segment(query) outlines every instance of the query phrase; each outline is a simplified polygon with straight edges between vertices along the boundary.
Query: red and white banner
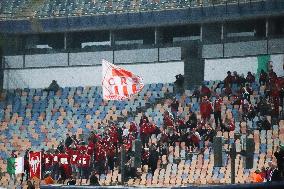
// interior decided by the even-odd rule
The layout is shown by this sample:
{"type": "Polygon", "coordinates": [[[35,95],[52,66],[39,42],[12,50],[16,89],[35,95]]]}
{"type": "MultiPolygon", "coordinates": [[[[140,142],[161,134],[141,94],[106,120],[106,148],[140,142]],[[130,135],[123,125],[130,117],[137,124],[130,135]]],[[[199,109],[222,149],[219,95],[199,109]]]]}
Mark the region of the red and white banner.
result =
{"type": "Polygon", "coordinates": [[[141,91],[144,86],[143,81],[142,83],[142,78],[136,75],[129,71],[119,67],[105,60],[102,60],[102,66],[103,76],[102,80],[103,94],[103,99],[108,100],[122,100],[131,98],[134,95],[141,91]]]}
{"type": "Polygon", "coordinates": [[[38,177],[36,178],[41,179],[41,152],[31,152],[30,151],[29,156],[30,177],[31,178],[38,177]]]}

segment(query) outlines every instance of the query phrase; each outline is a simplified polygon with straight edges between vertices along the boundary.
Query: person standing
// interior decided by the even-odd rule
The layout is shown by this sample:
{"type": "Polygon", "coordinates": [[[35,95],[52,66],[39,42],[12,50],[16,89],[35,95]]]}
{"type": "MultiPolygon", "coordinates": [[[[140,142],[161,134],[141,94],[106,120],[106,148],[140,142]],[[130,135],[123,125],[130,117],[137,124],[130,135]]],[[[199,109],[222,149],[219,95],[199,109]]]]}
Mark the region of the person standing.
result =
{"type": "Polygon", "coordinates": [[[149,161],[150,159],[149,163],[149,167],[152,174],[154,175],[155,170],[157,169],[157,165],[159,158],[159,153],[157,151],[155,146],[153,145],[152,144],[149,156],[149,161]]]}
{"type": "Polygon", "coordinates": [[[53,157],[52,172],[52,179],[53,177],[56,181],[59,177],[59,154],[58,154],[59,152],[56,148],[55,154],[54,152],[53,157]]]}
{"type": "Polygon", "coordinates": [[[208,96],[204,96],[203,99],[203,100],[200,105],[200,109],[201,117],[204,121],[208,121],[210,118],[212,110],[212,106],[210,102],[207,97],[208,96]]]}
{"type": "Polygon", "coordinates": [[[16,184],[16,180],[15,169],[15,163],[14,159],[17,158],[16,152],[14,149],[11,154],[11,156],[12,157],[8,158],[7,163],[7,171],[10,176],[11,181],[13,181],[14,185],[16,184]]]}
{"type": "Polygon", "coordinates": [[[274,155],[277,160],[277,167],[279,171],[281,176],[283,176],[284,174],[284,145],[280,145],[280,146],[276,152],[275,151],[274,155]]]}
{"type": "Polygon", "coordinates": [[[215,98],[213,106],[214,108],[214,114],[215,124],[215,128],[218,128],[216,127],[221,126],[222,122],[221,113],[222,99],[218,96],[220,95],[216,95],[216,100],[215,98]]]}
{"type": "Polygon", "coordinates": [[[78,160],[78,164],[77,164],[79,168],[80,176],[81,180],[83,179],[87,179],[87,180],[89,179],[90,167],[90,162],[91,158],[90,155],[89,155],[85,152],[81,151],[81,155],[80,153],[78,160]]]}
{"type": "Polygon", "coordinates": [[[179,106],[179,102],[174,96],[173,102],[171,104],[171,110],[172,114],[174,117],[176,119],[178,111],[179,106]]]}

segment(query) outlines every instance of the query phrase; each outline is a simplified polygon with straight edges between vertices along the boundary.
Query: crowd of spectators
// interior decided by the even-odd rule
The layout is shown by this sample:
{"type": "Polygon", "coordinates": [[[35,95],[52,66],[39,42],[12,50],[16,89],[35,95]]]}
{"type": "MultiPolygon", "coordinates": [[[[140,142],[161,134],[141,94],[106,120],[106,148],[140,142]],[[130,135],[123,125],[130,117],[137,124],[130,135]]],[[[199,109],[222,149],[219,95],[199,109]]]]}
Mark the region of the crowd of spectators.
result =
{"type": "MultiPolygon", "coordinates": [[[[142,147],[141,159],[142,165],[148,165],[150,172],[154,173],[157,167],[158,161],[162,159],[162,156],[168,156],[170,146],[174,147],[184,143],[186,152],[202,152],[204,149],[212,146],[213,139],[218,131],[234,131],[236,121],[231,114],[222,114],[223,100],[224,97],[232,99],[230,102],[232,106],[238,105],[241,110],[241,121],[253,120],[256,116],[260,117],[254,129],[267,130],[271,129],[271,125],[278,122],[281,117],[279,107],[283,107],[283,96],[284,92],[283,87],[279,81],[275,72],[272,69],[267,73],[261,69],[258,82],[252,73],[248,72],[246,77],[237,74],[237,72],[227,72],[227,77],[218,84],[216,88],[210,88],[205,85],[195,88],[191,97],[196,99],[199,104],[201,117],[197,116],[198,112],[191,110],[184,113],[188,116],[188,120],[179,112],[179,107],[184,106],[178,99],[172,98],[170,106],[170,111],[166,111],[163,116],[163,126],[159,127],[145,115],[142,116],[139,123],[132,122],[129,126],[118,127],[115,123],[109,123],[105,125],[101,125],[97,130],[90,133],[87,141],[78,138],[70,133],[66,133],[66,140],[61,142],[59,146],[46,151],[42,150],[43,155],[42,162],[42,170],[44,177],[46,183],[53,183],[54,179],[61,183],[65,183],[73,184],[72,180],[79,179],[90,179],[90,183],[94,185],[98,185],[98,175],[107,173],[120,168],[120,154],[122,145],[125,148],[127,156],[126,171],[127,177],[139,177],[139,172],[134,166],[132,146],[133,141],[137,139],[141,139],[142,147]],[[256,88],[263,92],[255,106],[251,101],[251,96],[256,88]],[[267,116],[271,116],[272,123],[267,120],[267,116]],[[154,135],[155,140],[152,140],[154,135]]],[[[269,181],[274,180],[280,180],[283,174],[283,165],[279,163],[284,156],[283,149],[275,153],[278,163],[277,165],[270,164],[269,169],[257,170],[253,176],[253,181],[257,182],[265,180],[269,181]]],[[[25,167],[25,178],[29,180],[28,171],[28,167],[25,167]]],[[[27,155],[30,150],[27,150],[25,158],[27,161],[27,155]]]]}

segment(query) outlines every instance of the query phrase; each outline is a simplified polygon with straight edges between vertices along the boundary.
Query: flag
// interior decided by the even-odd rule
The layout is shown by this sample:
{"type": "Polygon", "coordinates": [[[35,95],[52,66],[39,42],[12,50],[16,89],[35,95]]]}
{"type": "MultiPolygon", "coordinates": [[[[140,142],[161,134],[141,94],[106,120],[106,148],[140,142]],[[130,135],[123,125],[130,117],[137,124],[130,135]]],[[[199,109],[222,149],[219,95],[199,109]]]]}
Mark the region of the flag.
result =
{"type": "Polygon", "coordinates": [[[131,97],[139,92],[143,89],[144,85],[142,81],[142,78],[129,71],[115,65],[105,60],[102,60],[102,75],[103,99],[108,100],[122,100],[131,98],[131,97]]]}
{"type": "Polygon", "coordinates": [[[30,178],[38,177],[36,178],[41,179],[41,152],[30,152],[29,155],[29,162],[30,178]]]}
{"type": "Polygon", "coordinates": [[[7,171],[10,175],[13,174],[17,174],[24,173],[24,158],[22,157],[14,158],[10,157],[12,158],[8,158],[7,163],[7,171]]]}

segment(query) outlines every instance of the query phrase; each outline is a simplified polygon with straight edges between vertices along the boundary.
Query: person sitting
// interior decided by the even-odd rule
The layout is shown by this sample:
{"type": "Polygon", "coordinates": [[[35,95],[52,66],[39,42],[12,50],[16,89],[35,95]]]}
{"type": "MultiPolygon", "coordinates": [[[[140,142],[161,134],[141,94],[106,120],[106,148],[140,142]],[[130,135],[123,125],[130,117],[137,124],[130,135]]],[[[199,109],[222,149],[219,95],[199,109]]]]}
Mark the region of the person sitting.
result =
{"type": "Polygon", "coordinates": [[[264,181],[264,179],[261,175],[261,173],[259,169],[257,169],[252,175],[252,182],[256,183],[260,183],[264,181]]]}
{"type": "Polygon", "coordinates": [[[214,130],[210,125],[207,129],[207,133],[205,134],[204,141],[210,141],[208,142],[213,143],[213,139],[216,135],[217,134],[216,130],[214,130]]]}
{"type": "Polygon", "coordinates": [[[98,178],[96,174],[96,171],[93,171],[90,177],[90,185],[93,186],[100,186],[98,178]]]}
{"type": "Polygon", "coordinates": [[[266,99],[262,97],[260,97],[260,100],[257,105],[257,112],[261,113],[260,114],[260,116],[264,116],[269,115],[269,105],[267,103],[266,99]]]}
{"type": "Polygon", "coordinates": [[[44,175],[44,180],[45,184],[49,185],[50,184],[54,184],[54,180],[52,179],[51,174],[49,171],[47,171],[45,177],[44,175]]]}
{"type": "Polygon", "coordinates": [[[191,111],[189,111],[189,117],[187,122],[186,123],[186,127],[190,129],[191,131],[192,129],[197,127],[197,117],[195,113],[191,111]]]}
{"type": "Polygon", "coordinates": [[[52,82],[49,86],[49,87],[44,90],[46,91],[50,92],[48,91],[53,91],[55,94],[60,88],[60,87],[57,82],[56,80],[52,80],[52,82]]]}
{"type": "Polygon", "coordinates": [[[272,127],[270,122],[268,121],[266,116],[261,116],[261,118],[259,121],[258,120],[256,124],[257,124],[259,130],[270,130],[271,128],[272,127]]]}
{"type": "Polygon", "coordinates": [[[249,102],[250,100],[250,95],[254,94],[253,93],[252,89],[250,88],[249,84],[245,84],[247,85],[241,89],[242,97],[248,100],[249,102]]]}
{"type": "Polygon", "coordinates": [[[67,185],[76,185],[76,178],[72,175],[71,174],[70,179],[67,183],[67,185]]]}

